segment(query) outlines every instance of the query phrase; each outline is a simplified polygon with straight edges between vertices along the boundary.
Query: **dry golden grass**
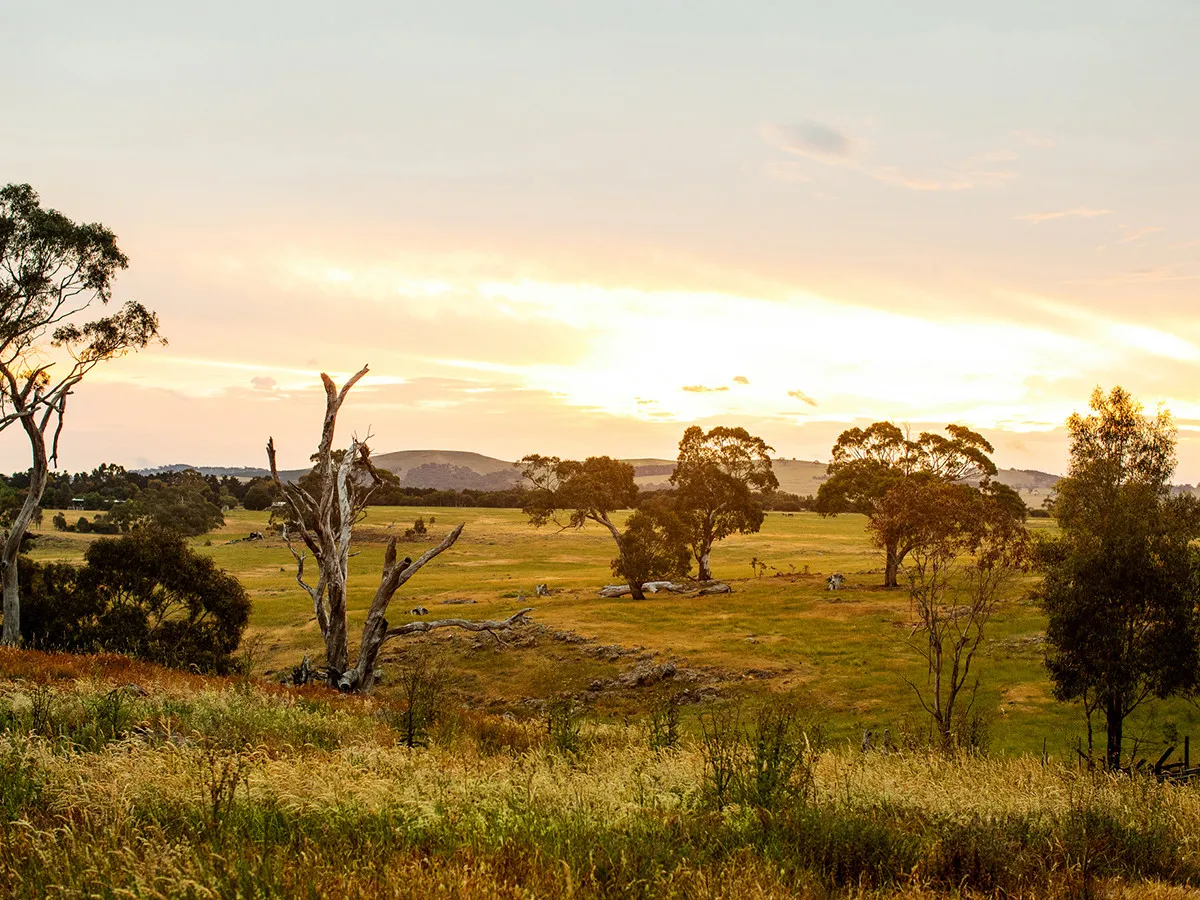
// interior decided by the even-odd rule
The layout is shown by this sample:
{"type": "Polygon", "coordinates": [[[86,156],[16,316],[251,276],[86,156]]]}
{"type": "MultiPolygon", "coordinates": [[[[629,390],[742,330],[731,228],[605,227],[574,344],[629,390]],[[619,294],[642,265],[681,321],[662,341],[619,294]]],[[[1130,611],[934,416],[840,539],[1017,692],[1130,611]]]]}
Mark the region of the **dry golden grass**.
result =
{"type": "Polygon", "coordinates": [[[0,654],[0,896],[689,897],[767,898],[998,896],[1189,898],[1200,875],[1200,789],[1086,772],[1032,757],[948,757],[915,749],[884,755],[835,747],[816,756],[814,794],[765,808],[711,805],[704,745],[686,736],[675,751],[653,751],[643,725],[586,724],[578,751],[561,752],[537,718],[525,722],[468,710],[446,710],[428,749],[406,749],[381,715],[391,700],[249,685],[237,679],[204,679],[117,660],[8,651],[0,654]],[[118,693],[127,704],[119,726],[97,741],[88,721],[133,673],[142,690],[118,693]]]}

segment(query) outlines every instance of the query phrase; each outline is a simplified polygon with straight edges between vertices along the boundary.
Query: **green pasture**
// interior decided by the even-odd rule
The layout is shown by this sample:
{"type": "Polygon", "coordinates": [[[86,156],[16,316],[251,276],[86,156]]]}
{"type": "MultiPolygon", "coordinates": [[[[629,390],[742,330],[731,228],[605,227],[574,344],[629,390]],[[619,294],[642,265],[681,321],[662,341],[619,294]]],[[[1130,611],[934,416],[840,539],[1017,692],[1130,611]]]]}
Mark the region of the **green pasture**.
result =
{"type": "MultiPolygon", "coordinates": [[[[528,605],[537,624],[595,639],[596,644],[635,648],[702,673],[724,693],[801,692],[825,708],[834,733],[855,742],[863,729],[920,732],[925,719],[906,678],[922,684],[926,673],[908,643],[914,621],[905,590],[882,590],[882,560],[867,540],[862,515],[822,518],[813,513],[769,514],[760,534],[728,538],[713,549],[713,573],[733,586],[734,593],[704,598],[659,594],[644,601],[599,598],[598,588],[614,581],[608,565],[616,550],[608,534],[594,525],[579,531],[531,528],[518,510],[384,507],[372,509],[356,535],[356,555],[351,558],[351,633],[355,635],[376,586],[387,537],[404,532],[418,515],[433,523],[425,540],[402,543],[402,552],[415,558],[460,521],[467,526],[456,545],[428,566],[395,597],[389,618],[393,624],[411,619],[408,610],[424,605],[432,618],[500,619],[528,605]],[[826,591],[825,578],[835,571],[847,577],[843,591],[826,591]],[[750,563],[756,558],[771,568],[757,577],[750,563]],[[533,596],[539,582],[554,590],[550,597],[533,596]]],[[[1042,661],[1043,614],[1029,599],[1033,576],[1015,587],[992,622],[978,671],[981,682],[979,705],[991,720],[991,748],[998,752],[1042,752],[1067,757],[1084,730],[1079,709],[1053,701],[1042,661]]],[[[585,691],[593,679],[611,679],[635,664],[637,656],[608,659],[578,651],[579,645],[547,639],[506,644],[446,630],[424,638],[393,641],[385,651],[384,666],[420,645],[435,648],[453,673],[457,689],[474,700],[519,710],[524,700],[585,691]]],[[[263,636],[255,669],[272,675],[323,651],[309,600],[295,582],[295,563],[282,539],[229,543],[254,531],[266,531],[267,514],[238,510],[227,515],[227,526],[193,542],[241,580],[254,601],[250,634],[263,636]]],[[[1196,706],[1181,701],[1149,707],[1126,727],[1153,748],[1161,745],[1164,725],[1200,736],[1196,706]]],[[[48,512],[33,555],[40,560],[78,561],[93,536],[53,533],[48,512]]],[[[609,715],[636,712],[636,698],[626,697],[609,715]]],[[[1045,520],[1031,520],[1031,528],[1053,527],[1045,520]]]]}

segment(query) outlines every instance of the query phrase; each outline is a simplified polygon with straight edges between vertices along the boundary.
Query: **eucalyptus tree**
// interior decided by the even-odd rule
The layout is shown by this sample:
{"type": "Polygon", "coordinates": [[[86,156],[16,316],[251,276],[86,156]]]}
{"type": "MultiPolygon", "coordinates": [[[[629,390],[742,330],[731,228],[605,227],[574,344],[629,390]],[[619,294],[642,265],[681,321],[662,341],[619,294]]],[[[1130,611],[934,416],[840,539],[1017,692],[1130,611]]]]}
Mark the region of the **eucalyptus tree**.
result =
{"type": "Polygon", "coordinates": [[[704,581],[712,579],[710,556],[713,544],[734,533],[750,534],[758,532],[765,518],[762,498],[776,490],[779,484],[773,472],[769,446],[760,438],[749,434],[745,428],[717,426],[705,433],[699,426],[691,426],[685,432],[679,444],[678,460],[670,481],[676,487],[675,507],[680,520],[687,526],[689,546],[698,565],[697,579],[704,581]]]}
{"type": "Polygon", "coordinates": [[[1061,534],[1039,546],[1039,561],[1045,577],[1039,596],[1048,619],[1046,661],[1058,700],[1081,702],[1088,720],[1089,751],[1092,743],[1091,713],[1097,710],[1104,716],[1106,735],[1105,763],[1111,769],[1121,766],[1124,720],[1147,700],[1195,692],[1200,680],[1200,556],[1190,542],[1200,534],[1197,502],[1189,495],[1171,496],[1170,481],[1175,468],[1175,427],[1168,412],[1149,417],[1125,389],[1115,386],[1107,396],[1098,387],[1091,396],[1091,415],[1073,414],[1068,420],[1070,462],[1067,477],[1058,481],[1053,509],[1061,534]]]}
{"type": "Polygon", "coordinates": [[[647,519],[632,536],[617,526],[611,517],[619,510],[632,509],[638,505],[638,489],[635,483],[633,466],[606,456],[588,458],[581,461],[532,454],[520,459],[522,474],[530,486],[523,511],[535,528],[555,523],[561,530],[582,528],[590,521],[606,528],[617,547],[618,557],[613,568],[627,577],[631,594],[636,601],[645,599],[642,586],[648,579],[644,562],[634,550],[631,541],[637,540],[641,527],[653,524],[647,519]]]}
{"type": "Polygon", "coordinates": [[[43,208],[36,192],[28,184],[10,184],[0,189],[0,430],[19,423],[31,450],[30,481],[22,504],[14,516],[0,548],[0,579],[3,585],[3,628],[0,642],[16,646],[20,641],[20,603],[17,558],[26,532],[39,507],[51,465],[56,463],[69,397],[94,367],[147,346],[159,337],[158,316],[138,302],[128,302],[111,314],[88,320],[89,313],[110,303],[114,276],[128,266],[128,258],[120,251],[115,234],[103,224],[78,224],[56,210],[43,208]]]}
{"type": "Polygon", "coordinates": [[[867,427],[848,429],[840,435],[832,450],[832,459],[827,468],[829,477],[818,489],[815,509],[824,516],[856,511],[865,514],[885,557],[884,587],[899,586],[899,567],[912,547],[905,520],[881,516],[878,503],[896,486],[908,479],[932,480],[950,483],[994,476],[998,470],[989,455],[995,450],[985,438],[964,426],[952,424],[946,427],[947,436],[923,431],[914,441],[892,422],[880,421],[867,427]]]}

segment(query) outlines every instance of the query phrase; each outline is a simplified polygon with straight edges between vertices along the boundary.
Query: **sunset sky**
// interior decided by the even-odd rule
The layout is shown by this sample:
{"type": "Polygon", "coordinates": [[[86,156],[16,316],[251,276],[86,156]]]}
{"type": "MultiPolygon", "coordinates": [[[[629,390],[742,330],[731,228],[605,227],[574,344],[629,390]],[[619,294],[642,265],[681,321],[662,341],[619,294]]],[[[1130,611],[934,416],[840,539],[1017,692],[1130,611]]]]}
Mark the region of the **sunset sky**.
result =
{"type": "MultiPolygon", "coordinates": [[[[60,461],[69,470],[100,464],[264,465],[266,437],[274,434],[284,466],[302,466],[316,441],[323,403],[317,373],[372,368],[346,407],[342,434],[374,432],[374,449],[465,449],[510,459],[525,454],[671,456],[686,425],[740,424],[765,437],[783,457],[824,460],[842,428],[886,418],[922,429],[963,421],[994,440],[998,465],[1063,471],[1067,452],[1061,424],[1096,385],[1124,384],[1151,409],[1163,402],[1181,425],[1179,481],[1200,482],[1200,115],[1200,5],[1193,0],[954,2],[594,2],[88,3],[0,1],[0,182],[30,182],[50,207],[113,227],[131,261],[115,292],[158,310],[169,343],[96,372],[72,400],[60,461]]],[[[19,433],[0,434],[0,469],[25,468],[29,454],[19,433]]]]}

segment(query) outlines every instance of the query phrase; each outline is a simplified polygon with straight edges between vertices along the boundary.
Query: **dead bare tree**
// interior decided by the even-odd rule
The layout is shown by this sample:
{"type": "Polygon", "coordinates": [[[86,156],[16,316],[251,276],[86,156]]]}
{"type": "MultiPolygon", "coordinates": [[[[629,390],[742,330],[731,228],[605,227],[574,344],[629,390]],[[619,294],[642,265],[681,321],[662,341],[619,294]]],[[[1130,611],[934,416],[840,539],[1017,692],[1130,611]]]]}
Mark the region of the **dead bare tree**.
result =
{"type": "Polygon", "coordinates": [[[909,644],[927,665],[925,685],[906,679],[932,722],[943,750],[965,743],[961,727],[968,722],[980,682],[974,666],[988,626],[1006,591],[1027,561],[1029,541],[1023,522],[997,500],[968,486],[929,479],[903,481],[876,504],[875,521],[884,529],[900,521],[912,544],[901,567],[908,580],[916,618],[909,644]]]}
{"type": "Polygon", "coordinates": [[[279,475],[273,438],[268,440],[267,451],[272,476],[290,510],[291,519],[283,534],[297,565],[296,580],[309,596],[324,640],[331,684],[346,692],[366,692],[374,685],[376,660],[384,644],[393,638],[449,627],[493,634],[529,623],[527,607],[501,621],[475,621],[456,619],[417,621],[391,628],[385,615],[395,593],[424,566],[455,544],[465,525],[459,524],[438,544],[413,561],[410,557],[398,558],[396,537],[389,539],[379,584],[367,613],[356,661],[351,666],[348,642],[347,592],[350,551],[354,525],[362,519],[372,488],[380,481],[366,443],[355,436],[343,454],[332,449],[337,416],[350,389],[369,371],[365,365],[339,389],[326,373],[320,374],[326,393],[326,409],[321,437],[314,459],[313,477],[306,485],[284,482],[279,475]],[[309,553],[318,564],[316,582],[306,581],[305,563],[309,553]],[[295,546],[293,535],[298,535],[307,553],[295,546]]]}

